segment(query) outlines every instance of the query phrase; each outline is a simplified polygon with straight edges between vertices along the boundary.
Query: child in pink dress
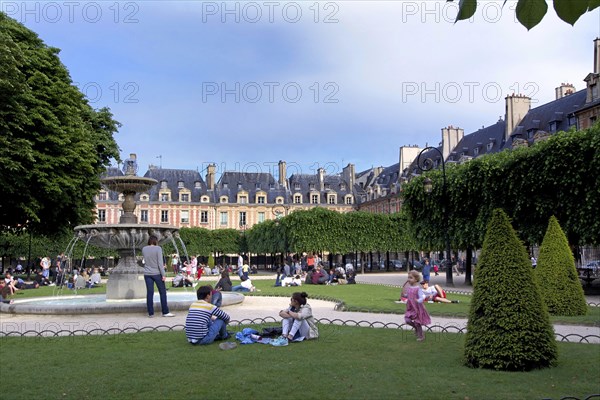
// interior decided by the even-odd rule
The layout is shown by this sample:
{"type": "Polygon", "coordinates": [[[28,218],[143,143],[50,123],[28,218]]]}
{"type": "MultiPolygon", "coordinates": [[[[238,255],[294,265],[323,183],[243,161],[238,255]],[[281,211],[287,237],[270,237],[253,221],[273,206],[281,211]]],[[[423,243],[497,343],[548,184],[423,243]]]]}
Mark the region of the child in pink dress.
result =
{"type": "Polygon", "coordinates": [[[408,284],[405,289],[407,298],[406,305],[405,319],[406,323],[414,328],[417,337],[417,341],[422,341],[425,339],[422,326],[430,324],[431,320],[429,315],[423,304],[425,299],[425,295],[419,283],[421,278],[419,272],[413,270],[408,273],[408,284]]]}

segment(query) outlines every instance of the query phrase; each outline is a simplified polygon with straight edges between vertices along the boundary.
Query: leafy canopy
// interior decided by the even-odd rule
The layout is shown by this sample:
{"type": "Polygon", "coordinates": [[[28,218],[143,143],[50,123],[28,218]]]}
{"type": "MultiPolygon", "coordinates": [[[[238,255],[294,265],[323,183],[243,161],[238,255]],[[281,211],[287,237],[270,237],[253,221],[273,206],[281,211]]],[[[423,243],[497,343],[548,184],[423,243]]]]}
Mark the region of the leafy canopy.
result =
{"type": "MultiPolygon", "coordinates": [[[[559,18],[572,25],[584,14],[591,11],[600,6],[600,0],[553,0],[553,7],[559,18]]],[[[529,30],[539,24],[546,14],[548,9],[547,0],[518,0],[515,12],[518,20],[521,24],[529,30]]],[[[457,22],[461,20],[469,19],[475,14],[478,4],[478,0],[460,0],[459,5],[459,12],[456,19],[457,22]]],[[[446,0],[449,2],[455,1],[453,0],[446,0]]],[[[505,0],[504,5],[508,2],[505,0]]]]}
{"type": "Polygon", "coordinates": [[[25,227],[41,234],[49,234],[68,229],[75,225],[93,222],[94,197],[100,188],[100,176],[113,159],[119,159],[119,150],[113,136],[120,125],[106,107],[96,111],[90,106],[82,93],[74,86],[67,70],[58,57],[59,50],[48,46],[32,31],[0,12],[0,110],[0,186],[3,192],[0,201],[0,231],[14,230],[25,227]]]}

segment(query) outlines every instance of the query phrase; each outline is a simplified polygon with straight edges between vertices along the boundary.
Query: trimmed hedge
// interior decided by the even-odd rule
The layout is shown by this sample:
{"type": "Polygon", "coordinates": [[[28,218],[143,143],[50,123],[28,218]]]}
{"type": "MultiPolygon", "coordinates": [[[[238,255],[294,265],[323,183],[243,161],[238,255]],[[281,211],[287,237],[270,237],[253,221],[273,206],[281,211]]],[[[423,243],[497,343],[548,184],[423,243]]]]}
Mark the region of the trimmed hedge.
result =
{"type": "Polygon", "coordinates": [[[536,269],[534,273],[544,301],[551,315],[567,316],[586,315],[587,307],[582,286],[578,276],[573,255],[571,251],[566,237],[555,216],[551,216],[548,227],[541,246],[536,269]]]}
{"type": "Polygon", "coordinates": [[[557,348],[552,327],[549,320],[549,315],[536,284],[527,251],[512,227],[506,213],[500,209],[495,209],[488,225],[479,264],[475,272],[474,291],[469,316],[465,341],[464,362],[468,367],[502,370],[524,371],[552,366],[557,358],[557,348]]]}

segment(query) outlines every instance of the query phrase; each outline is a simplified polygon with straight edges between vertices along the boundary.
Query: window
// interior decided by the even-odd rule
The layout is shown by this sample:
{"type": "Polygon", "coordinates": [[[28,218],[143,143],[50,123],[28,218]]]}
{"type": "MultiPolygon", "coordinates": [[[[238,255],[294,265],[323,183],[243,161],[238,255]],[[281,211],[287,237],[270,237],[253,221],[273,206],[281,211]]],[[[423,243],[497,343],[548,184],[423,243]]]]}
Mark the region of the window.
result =
{"type": "Polygon", "coordinates": [[[479,152],[479,147],[478,149],[477,147],[473,149],[473,152],[474,156],[478,156],[479,152]]]}
{"type": "Polygon", "coordinates": [[[294,189],[296,190],[300,190],[301,188],[300,183],[295,183],[294,185],[294,189]]]}
{"type": "Polygon", "coordinates": [[[258,222],[260,223],[265,221],[265,212],[258,212],[258,222]]]}
{"type": "Polygon", "coordinates": [[[261,189],[261,183],[259,182],[257,182],[255,186],[256,188],[257,189],[261,189]]]}
{"type": "Polygon", "coordinates": [[[341,185],[340,183],[340,190],[344,191],[345,189],[346,191],[346,186],[343,182],[341,185]]]}
{"type": "Polygon", "coordinates": [[[242,227],[246,225],[246,213],[245,211],[241,211],[240,213],[239,211],[239,226],[242,227]]]}
{"type": "Polygon", "coordinates": [[[167,181],[161,181],[161,185],[160,188],[163,189],[167,189],[167,181]]]}
{"type": "Polygon", "coordinates": [[[309,185],[309,189],[313,190],[315,189],[315,185],[314,183],[310,183],[309,185]]]}
{"type": "Polygon", "coordinates": [[[279,204],[283,204],[283,198],[281,197],[277,197],[276,199],[276,203],[279,204]]]}
{"type": "Polygon", "coordinates": [[[148,222],[148,210],[141,210],[140,215],[140,221],[143,222],[148,222]]]}
{"type": "Polygon", "coordinates": [[[329,196],[328,197],[328,204],[335,204],[336,202],[336,196],[332,195],[331,195],[329,196]]]}
{"type": "Polygon", "coordinates": [[[189,193],[184,193],[180,194],[180,201],[183,202],[188,202],[190,201],[190,197],[189,193]]]}
{"type": "Polygon", "coordinates": [[[201,182],[199,181],[195,181],[194,184],[194,188],[197,189],[201,189],[201,182]]]}
{"type": "Polygon", "coordinates": [[[228,199],[227,196],[222,196],[220,199],[220,203],[228,203],[228,199]]]}
{"type": "Polygon", "coordinates": [[[294,195],[294,200],[293,200],[295,204],[299,204],[302,203],[302,196],[298,194],[296,195],[294,195]]]}
{"type": "Polygon", "coordinates": [[[493,143],[491,142],[487,144],[487,150],[488,152],[492,150],[493,146],[493,143]]]}
{"type": "Polygon", "coordinates": [[[98,217],[98,222],[106,222],[106,210],[98,210],[98,214],[97,219],[98,217]]]}
{"type": "Polygon", "coordinates": [[[227,225],[228,223],[228,213],[226,212],[220,212],[220,225],[227,225]]]}
{"type": "Polygon", "coordinates": [[[209,197],[207,196],[202,196],[201,201],[203,203],[208,203],[209,201],[209,197]]]}
{"type": "Polygon", "coordinates": [[[311,195],[311,203],[314,204],[318,204],[319,202],[319,196],[318,194],[315,194],[311,195]]]}
{"type": "Polygon", "coordinates": [[[161,201],[164,202],[168,202],[169,200],[170,195],[167,193],[161,193],[160,198],[161,201]]]}
{"type": "Polygon", "coordinates": [[[347,196],[345,199],[345,204],[352,204],[352,198],[351,196],[347,196]]]}
{"type": "Polygon", "coordinates": [[[167,210],[161,210],[161,222],[164,223],[168,223],[169,221],[169,211],[167,210]]]}
{"type": "Polygon", "coordinates": [[[184,182],[182,181],[178,181],[178,188],[184,188],[184,182]]]}
{"type": "Polygon", "coordinates": [[[553,121],[549,123],[549,132],[551,133],[555,133],[557,130],[557,122],[555,121],[553,121]]]}
{"type": "Polygon", "coordinates": [[[598,97],[598,85],[596,84],[594,84],[590,86],[592,98],[591,100],[593,101],[597,99],[598,97]]]}
{"type": "Polygon", "coordinates": [[[248,203],[248,199],[247,196],[239,196],[239,203],[242,204],[246,204],[248,203]]]}
{"type": "Polygon", "coordinates": [[[149,196],[146,194],[144,194],[140,196],[140,200],[143,201],[147,201],[149,200],[149,196]]]}
{"type": "Polygon", "coordinates": [[[98,200],[101,201],[106,201],[107,199],[107,193],[105,192],[100,192],[98,196],[98,200]]]}
{"type": "Polygon", "coordinates": [[[265,204],[265,196],[258,196],[257,201],[258,204],[265,204]]]}
{"type": "Polygon", "coordinates": [[[181,213],[181,223],[188,224],[190,220],[189,219],[189,211],[187,210],[182,210],[181,213]]]}
{"type": "Polygon", "coordinates": [[[200,222],[203,223],[208,223],[208,211],[201,211],[200,214],[200,222]]]}

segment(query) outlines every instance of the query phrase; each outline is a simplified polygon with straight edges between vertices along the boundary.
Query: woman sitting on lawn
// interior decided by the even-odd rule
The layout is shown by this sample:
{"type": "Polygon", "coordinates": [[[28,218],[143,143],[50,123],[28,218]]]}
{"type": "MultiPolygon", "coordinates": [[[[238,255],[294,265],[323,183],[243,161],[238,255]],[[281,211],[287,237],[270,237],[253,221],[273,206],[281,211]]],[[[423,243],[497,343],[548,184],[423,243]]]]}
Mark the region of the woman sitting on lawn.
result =
{"type": "Polygon", "coordinates": [[[292,294],[290,305],[287,309],[280,311],[279,315],[283,318],[282,323],[282,335],[285,339],[298,341],[318,338],[318,330],[312,312],[311,306],[307,302],[308,295],[304,292],[296,292],[292,294]]]}
{"type": "Polygon", "coordinates": [[[450,300],[446,298],[446,294],[440,285],[429,286],[429,282],[424,279],[421,283],[422,288],[425,295],[426,296],[425,301],[439,302],[444,303],[459,303],[459,300],[450,300]]]}

